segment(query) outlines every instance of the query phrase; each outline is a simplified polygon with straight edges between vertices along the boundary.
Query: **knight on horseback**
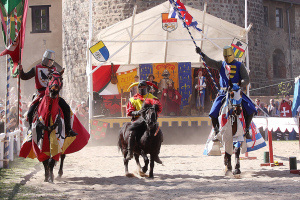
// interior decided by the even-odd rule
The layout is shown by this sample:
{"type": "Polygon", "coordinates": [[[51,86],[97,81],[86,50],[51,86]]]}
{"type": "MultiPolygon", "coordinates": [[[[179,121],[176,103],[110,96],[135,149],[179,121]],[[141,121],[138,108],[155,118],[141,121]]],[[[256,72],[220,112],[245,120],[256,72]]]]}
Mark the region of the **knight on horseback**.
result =
{"type": "MultiPolygon", "coordinates": [[[[32,124],[33,120],[33,116],[35,111],[38,106],[40,101],[43,97],[44,96],[48,81],[48,76],[53,73],[56,69],[55,65],[54,67],[55,52],[47,49],[44,53],[42,59],[42,63],[37,65],[30,70],[29,72],[25,73],[23,69],[22,65],[19,65],[20,74],[20,78],[23,80],[28,80],[34,77],[35,79],[35,86],[37,90],[30,107],[28,111],[27,118],[27,119],[29,123],[29,129],[31,129],[32,124]]],[[[59,105],[63,112],[65,119],[65,130],[68,136],[72,137],[78,135],[78,134],[71,129],[71,123],[70,108],[63,98],[60,97],[59,101],[59,105]]]]}
{"type": "MultiPolygon", "coordinates": [[[[155,104],[160,104],[160,103],[159,99],[150,93],[149,93],[148,89],[148,85],[152,86],[151,85],[151,83],[147,81],[143,80],[141,80],[138,84],[138,92],[134,96],[130,98],[126,108],[126,112],[127,116],[131,116],[131,122],[134,123],[141,115],[145,110],[143,106],[146,99],[151,99],[155,100],[155,104]]],[[[128,152],[126,158],[128,160],[130,160],[133,156],[133,150],[132,152],[133,143],[136,137],[139,133],[135,131],[131,131],[129,135],[128,142],[128,152]]],[[[154,158],[154,161],[158,163],[162,163],[158,155],[154,158]]]]}
{"type": "MultiPolygon", "coordinates": [[[[240,62],[235,59],[233,49],[229,46],[225,46],[223,49],[223,54],[225,61],[217,61],[210,58],[202,52],[200,48],[196,46],[196,52],[201,55],[208,66],[219,71],[220,77],[220,91],[213,104],[209,115],[211,119],[214,130],[215,136],[219,133],[219,123],[218,118],[220,111],[220,109],[224,102],[226,98],[226,93],[229,89],[229,79],[233,83],[240,83],[239,87],[246,87],[249,83],[249,76],[247,71],[244,65],[240,62]]],[[[249,128],[253,117],[257,111],[255,106],[249,98],[243,92],[242,97],[242,103],[243,113],[245,117],[245,123],[246,127],[244,136],[248,139],[253,139],[249,132],[249,128]]]]}

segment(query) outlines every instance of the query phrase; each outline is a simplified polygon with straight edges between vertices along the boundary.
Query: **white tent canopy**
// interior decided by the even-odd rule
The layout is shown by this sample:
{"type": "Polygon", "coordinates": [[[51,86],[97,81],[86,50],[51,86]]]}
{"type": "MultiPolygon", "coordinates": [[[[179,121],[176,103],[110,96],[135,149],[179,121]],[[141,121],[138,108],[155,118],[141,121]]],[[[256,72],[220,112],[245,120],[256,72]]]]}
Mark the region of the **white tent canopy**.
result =
{"type": "MultiPolygon", "coordinates": [[[[168,0],[166,2],[141,13],[134,15],[129,18],[104,29],[94,36],[92,40],[93,45],[101,39],[107,47],[110,53],[110,57],[107,63],[124,64],[156,63],[175,62],[185,62],[200,63],[200,56],[195,52],[195,47],[186,28],[182,27],[182,22],[178,19],[178,28],[170,33],[162,29],[162,23],[161,14],[169,12],[171,6],[168,0]]],[[[187,11],[191,14],[198,23],[198,27],[204,30],[201,34],[193,28],[189,28],[199,48],[203,41],[202,48],[203,52],[213,59],[219,60],[223,59],[222,52],[222,48],[227,45],[230,45],[235,37],[244,40],[246,33],[245,29],[216,17],[199,10],[186,6],[187,11]]],[[[92,65],[101,65],[98,61],[93,58],[92,65]]]]}

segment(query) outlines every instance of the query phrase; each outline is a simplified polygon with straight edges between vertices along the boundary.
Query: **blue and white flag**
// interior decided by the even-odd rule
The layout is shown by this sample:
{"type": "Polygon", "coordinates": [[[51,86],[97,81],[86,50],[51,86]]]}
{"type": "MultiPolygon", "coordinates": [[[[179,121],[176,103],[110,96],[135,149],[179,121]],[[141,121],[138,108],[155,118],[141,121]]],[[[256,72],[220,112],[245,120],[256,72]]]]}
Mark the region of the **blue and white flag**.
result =
{"type": "MultiPolygon", "coordinates": [[[[176,11],[176,7],[177,8],[181,15],[183,19],[182,18],[183,22],[184,23],[188,26],[186,27],[192,27],[199,31],[203,31],[201,29],[197,27],[198,23],[188,12],[185,7],[183,3],[179,0],[169,0],[172,6],[169,12],[169,18],[180,18],[178,12],[176,11]]],[[[182,25],[184,26],[184,24],[182,25]]]]}
{"type": "Polygon", "coordinates": [[[96,60],[100,61],[101,62],[107,61],[109,57],[109,52],[108,50],[102,41],[99,41],[99,42],[91,47],[90,48],[91,53],[92,53],[96,60]]]}

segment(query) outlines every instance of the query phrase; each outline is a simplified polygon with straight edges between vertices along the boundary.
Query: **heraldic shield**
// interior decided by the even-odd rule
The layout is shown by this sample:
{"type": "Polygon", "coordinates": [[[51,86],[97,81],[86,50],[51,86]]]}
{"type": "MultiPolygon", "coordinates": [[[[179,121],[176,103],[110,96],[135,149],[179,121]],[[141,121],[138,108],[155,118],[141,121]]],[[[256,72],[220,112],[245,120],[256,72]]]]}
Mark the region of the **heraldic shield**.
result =
{"type": "Polygon", "coordinates": [[[170,32],[176,30],[178,25],[177,23],[177,19],[175,18],[168,18],[169,13],[162,13],[162,26],[163,30],[170,32]]]}
{"type": "Polygon", "coordinates": [[[247,43],[243,42],[244,41],[239,40],[236,38],[235,37],[231,45],[231,46],[233,50],[235,58],[241,58],[244,54],[245,51],[247,47],[247,43]]]}

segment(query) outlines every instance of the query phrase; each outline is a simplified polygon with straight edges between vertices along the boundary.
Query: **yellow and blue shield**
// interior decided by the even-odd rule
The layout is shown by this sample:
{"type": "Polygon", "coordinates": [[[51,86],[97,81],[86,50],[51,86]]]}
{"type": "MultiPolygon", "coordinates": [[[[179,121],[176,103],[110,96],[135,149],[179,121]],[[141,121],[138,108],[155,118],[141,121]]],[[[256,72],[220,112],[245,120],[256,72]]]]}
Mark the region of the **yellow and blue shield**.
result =
{"type": "Polygon", "coordinates": [[[231,45],[231,46],[233,50],[235,58],[241,58],[244,54],[245,51],[247,47],[247,43],[244,42],[235,38],[234,39],[231,45]]]}

